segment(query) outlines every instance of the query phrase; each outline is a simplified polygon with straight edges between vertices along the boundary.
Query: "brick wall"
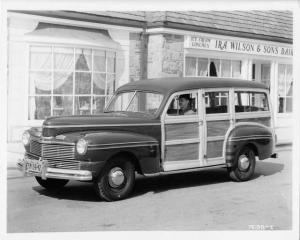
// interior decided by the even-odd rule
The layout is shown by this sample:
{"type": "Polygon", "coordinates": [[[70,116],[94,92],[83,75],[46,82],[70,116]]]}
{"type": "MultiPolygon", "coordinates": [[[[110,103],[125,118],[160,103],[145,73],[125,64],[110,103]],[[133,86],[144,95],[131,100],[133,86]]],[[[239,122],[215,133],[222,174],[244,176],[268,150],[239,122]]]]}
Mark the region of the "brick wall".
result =
{"type": "Polygon", "coordinates": [[[146,38],[143,34],[137,33],[130,33],[130,38],[129,69],[129,74],[130,82],[140,80],[146,77],[146,58],[145,60],[146,52],[146,43],[147,39],[146,38]]]}
{"type": "Polygon", "coordinates": [[[183,75],[184,50],[184,36],[176,35],[165,34],[164,37],[165,41],[164,42],[163,54],[162,67],[162,76],[165,77],[182,77],[183,75]]]}

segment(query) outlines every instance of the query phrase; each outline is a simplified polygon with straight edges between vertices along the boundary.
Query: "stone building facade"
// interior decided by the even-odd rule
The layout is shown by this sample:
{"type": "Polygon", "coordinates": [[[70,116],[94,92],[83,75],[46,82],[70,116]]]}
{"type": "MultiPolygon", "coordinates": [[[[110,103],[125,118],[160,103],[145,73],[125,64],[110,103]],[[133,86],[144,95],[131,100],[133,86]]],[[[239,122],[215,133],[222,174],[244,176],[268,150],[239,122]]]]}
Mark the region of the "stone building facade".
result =
{"type": "Polygon", "coordinates": [[[289,11],[236,11],[180,12],[160,11],[154,12],[138,11],[134,12],[38,11],[10,11],[8,15],[8,137],[9,142],[18,142],[24,129],[33,126],[40,126],[45,117],[66,114],[96,114],[102,111],[109,98],[118,87],[128,82],[149,78],[174,77],[193,77],[199,76],[236,78],[263,82],[270,87],[276,130],[279,142],[291,142],[291,135],[286,133],[291,131],[290,119],[292,115],[293,85],[293,13],[289,11]]]}

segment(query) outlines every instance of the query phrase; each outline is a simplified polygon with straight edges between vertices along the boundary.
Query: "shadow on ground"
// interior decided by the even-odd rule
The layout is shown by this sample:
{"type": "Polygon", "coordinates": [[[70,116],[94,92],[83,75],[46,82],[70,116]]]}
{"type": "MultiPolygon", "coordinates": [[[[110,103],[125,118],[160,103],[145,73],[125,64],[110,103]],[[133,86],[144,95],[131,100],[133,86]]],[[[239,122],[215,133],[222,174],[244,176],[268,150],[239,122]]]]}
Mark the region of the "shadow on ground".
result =
{"type": "MultiPolygon", "coordinates": [[[[227,171],[224,167],[219,169],[205,170],[192,172],[172,174],[147,177],[137,176],[135,187],[131,196],[132,197],[143,195],[149,192],[158,193],[175,189],[186,188],[198,186],[198,187],[205,186],[212,184],[217,184],[231,181],[228,176],[227,171]]],[[[92,183],[79,182],[70,182],[63,188],[55,190],[47,190],[39,186],[34,186],[32,189],[42,195],[48,196],[53,198],[74,200],[79,201],[87,201],[96,202],[100,201],[94,190],[92,183]]],[[[255,174],[254,173],[253,179],[257,179],[261,176],[269,176],[281,172],[284,168],[284,164],[265,162],[261,161],[257,163],[255,174]]]]}

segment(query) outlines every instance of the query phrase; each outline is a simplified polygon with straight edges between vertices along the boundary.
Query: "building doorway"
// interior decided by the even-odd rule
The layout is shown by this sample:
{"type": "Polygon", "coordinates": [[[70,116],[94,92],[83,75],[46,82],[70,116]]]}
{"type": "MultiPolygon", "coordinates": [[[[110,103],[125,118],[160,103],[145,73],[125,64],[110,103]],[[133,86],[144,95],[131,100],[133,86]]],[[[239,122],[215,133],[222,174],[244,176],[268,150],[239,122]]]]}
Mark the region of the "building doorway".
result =
{"type": "Polygon", "coordinates": [[[252,64],[252,73],[251,77],[252,81],[260,82],[270,87],[271,71],[271,64],[270,62],[262,61],[256,61],[254,60],[252,64]]]}

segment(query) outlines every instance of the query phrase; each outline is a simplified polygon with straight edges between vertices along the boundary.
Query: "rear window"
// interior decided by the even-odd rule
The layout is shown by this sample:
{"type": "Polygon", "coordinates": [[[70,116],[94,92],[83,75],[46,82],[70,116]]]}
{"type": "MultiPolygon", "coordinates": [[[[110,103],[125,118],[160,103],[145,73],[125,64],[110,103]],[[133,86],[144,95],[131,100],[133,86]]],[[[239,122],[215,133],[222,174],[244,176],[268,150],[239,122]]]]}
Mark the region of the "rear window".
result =
{"type": "Polygon", "coordinates": [[[266,93],[252,92],[244,92],[240,91],[242,92],[235,92],[235,112],[250,112],[265,111],[269,111],[269,106],[267,97],[266,93]]]}

